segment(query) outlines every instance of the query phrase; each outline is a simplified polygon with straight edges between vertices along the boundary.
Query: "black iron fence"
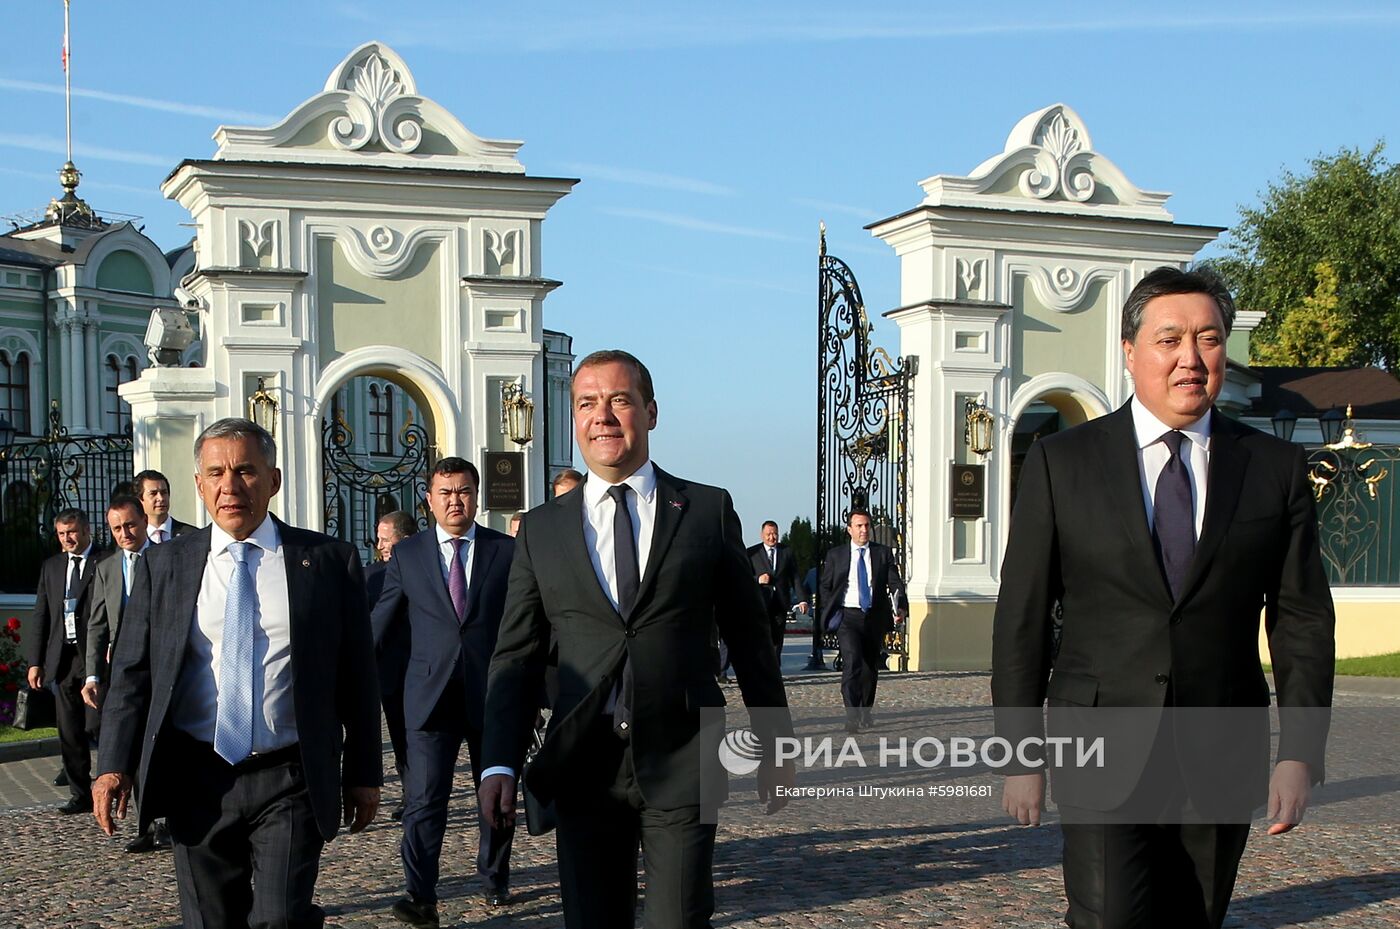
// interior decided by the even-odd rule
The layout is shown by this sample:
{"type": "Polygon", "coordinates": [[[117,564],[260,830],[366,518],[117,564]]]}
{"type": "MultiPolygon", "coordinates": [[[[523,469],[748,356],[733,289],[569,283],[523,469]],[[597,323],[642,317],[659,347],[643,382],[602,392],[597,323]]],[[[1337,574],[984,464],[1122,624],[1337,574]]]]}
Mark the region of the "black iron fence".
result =
{"type": "Polygon", "coordinates": [[[1309,465],[1317,503],[1318,540],[1330,581],[1334,586],[1400,586],[1400,496],[1397,489],[1400,446],[1359,444],[1349,447],[1330,446],[1310,449],[1309,465]]]}
{"type": "Polygon", "coordinates": [[[130,436],[72,436],[61,424],[61,411],[55,399],[49,410],[47,435],[16,440],[12,432],[1,427],[7,441],[0,449],[0,593],[34,594],[41,562],[59,550],[54,530],[54,515],[63,510],[75,506],[87,515],[96,545],[109,548],[111,540],[105,516],[108,502],[115,493],[130,492],[133,473],[133,448],[130,436]]]}

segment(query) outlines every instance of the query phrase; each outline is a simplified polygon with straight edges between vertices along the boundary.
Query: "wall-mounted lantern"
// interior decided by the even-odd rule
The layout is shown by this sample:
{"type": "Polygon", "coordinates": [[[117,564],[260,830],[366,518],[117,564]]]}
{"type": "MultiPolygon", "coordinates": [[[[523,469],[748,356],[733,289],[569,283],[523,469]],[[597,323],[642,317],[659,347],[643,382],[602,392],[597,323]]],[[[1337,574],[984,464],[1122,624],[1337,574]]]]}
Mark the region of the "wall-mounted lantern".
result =
{"type": "Polygon", "coordinates": [[[992,450],[994,418],[991,412],[980,399],[969,398],[965,405],[964,442],[971,451],[979,455],[986,455],[992,450]]]}
{"type": "Polygon", "coordinates": [[[265,378],[259,377],[256,389],[248,400],[249,419],[272,435],[276,436],[276,425],[278,406],[277,398],[265,388],[265,378]]]}
{"type": "Polygon", "coordinates": [[[501,433],[517,445],[524,446],[533,440],[533,425],[534,403],[525,392],[520,381],[508,381],[501,386],[501,433]]]}

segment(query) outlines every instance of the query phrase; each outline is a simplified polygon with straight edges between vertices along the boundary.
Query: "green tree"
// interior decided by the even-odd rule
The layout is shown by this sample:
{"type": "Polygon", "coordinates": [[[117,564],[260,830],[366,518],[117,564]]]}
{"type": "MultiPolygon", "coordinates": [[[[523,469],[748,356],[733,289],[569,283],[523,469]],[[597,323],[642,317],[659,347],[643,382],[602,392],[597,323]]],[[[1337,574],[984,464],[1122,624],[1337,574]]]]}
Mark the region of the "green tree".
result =
{"type": "Polygon", "coordinates": [[[1348,320],[1338,311],[1339,299],[1337,295],[1338,275],[1329,262],[1324,261],[1317,264],[1315,270],[1317,285],[1313,293],[1304,298],[1301,304],[1284,316],[1272,340],[1256,342],[1252,347],[1252,362],[1263,365],[1343,366],[1351,363],[1357,340],[1351,331],[1348,320]]]}
{"type": "Polygon", "coordinates": [[[1324,318],[1340,322],[1340,329],[1328,330],[1333,342],[1321,354],[1334,364],[1378,364],[1394,372],[1400,360],[1400,167],[1385,159],[1383,142],[1366,152],[1351,148],[1312,160],[1306,173],[1286,172],[1263,193],[1259,207],[1241,209],[1241,221],[1231,232],[1226,256],[1211,262],[1231,283],[1241,309],[1260,310],[1268,314],[1253,335],[1252,360],[1276,364],[1310,364],[1319,355],[1300,335],[1317,329],[1324,318]],[[1285,321],[1299,313],[1303,318],[1286,328],[1285,321]],[[1319,265],[1334,273],[1324,281],[1319,265]]]}

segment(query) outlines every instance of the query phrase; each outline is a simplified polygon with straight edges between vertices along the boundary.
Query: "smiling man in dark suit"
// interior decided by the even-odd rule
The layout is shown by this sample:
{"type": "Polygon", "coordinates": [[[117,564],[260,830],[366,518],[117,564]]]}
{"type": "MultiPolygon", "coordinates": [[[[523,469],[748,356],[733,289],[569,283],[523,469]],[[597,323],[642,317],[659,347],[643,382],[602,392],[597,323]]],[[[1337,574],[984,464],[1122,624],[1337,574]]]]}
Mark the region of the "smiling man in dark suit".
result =
{"type": "MultiPolygon", "coordinates": [[[[728,644],[746,705],[786,708],[786,700],[758,588],[744,552],[740,527],[727,491],[671,476],[650,461],[648,438],[658,419],[650,373],[634,356],[615,350],[593,353],[577,364],[571,390],[576,440],[590,473],[581,488],[527,512],[517,539],[507,609],[491,668],[481,805],[496,822],[514,819],[517,771],[536,711],[553,631],[557,638],[559,691],[547,738],[527,774],[531,790],[542,802],[556,802],[558,855],[565,922],[569,929],[621,929],[635,924],[638,846],[644,845],[647,886],[645,924],[653,929],[708,927],[714,906],[712,867],[716,826],[701,821],[701,769],[716,753],[722,732],[701,726],[701,709],[724,706],[711,666],[710,637],[716,625],[728,644]]],[[[792,767],[776,768],[766,759],[757,772],[760,792],[772,812],[787,802],[776,789],[791,782],[792,767]]],[[[786,712],[753,715],[756,733],[770,748],[774,736],[792,733],[786,712]]]]}
{"type": "Polygon", "coordinates": [[[370,823],[377,808],[382,769],[379,712],[373,649],[361,565],[354,545],[287,525],[268,513],[269,502],[281,486],[275,443],[267,432],[246,419],[222,419],[209,426],[195,442],[196,485],[214,524],[149,548],[140,560],[113,657],[93,800],[98,824],[111,836],[113,808],[123,818],[135,776],[141,785],[140,832],[153,817],[164,815],[173,841],[183,924],[215,929],[323,926],[324,914],[312,901],[323,843],[335,835],[342,815],[353,833],[370,823]]]}
{"type": "MultiPolygon", "coordinates": [[[[1049,697],[1053,721],[1073,717],[1075,707],[1137,707],[1136,744],[1109,743],[1116,779],[1095,790],[1088,786],[1092,772],[1059,767],[1052,778],[1062,817],[1068,926],[1118,929],[1219,927],[1224,919],[1249,829],[1248,809],[1267,800],[1272,835],[1289,831],[1302,819],[1311,783],[1322,780],[1326,726],[1318,723],[1331,699],[1334,653],[1332,603],[1316,540],[1316,519],[1303,449],[1230,420],[1212,406],[1223,385],[1234,304],[1224,285],[1211,273],[1162,267],[1145,276],[1128,297],[1122,313],[1122,345],[1135,396],[1117,412],[1033,443],[1023,464],[1003,568],[994,626],[992,691],[999,735],[1014,743],[1043,736],[1042,705],[1049,697]],[[1256,645],[1263,612],[1283,725],[1276,766],[1269,772],[1268,689],[1256,645]],[[1215,717],[1248,717],[1211,746],[1204,727],[1181,721],[1184,708],[1202,708],[1215,717]],[[1224,792],[1242,795],[1244,816],[1210,814],[1224,792]],[[1063,620],[1058,652],[1051,652],[1055,605],[1063,620]]],[[[1045,774],[1018,767],[1005,779],[1004,808],[1022,823],[1038,823],[1044,800],[1045,774]]]]}
{"type": "Polygon", "coordinates": [[[868,511],[855,506],[850,512],[847,527],[850,543],[831,548],[824,561],[820,580],[823,629],[836,633],[842,662],[842,694],[847,716],[846,729],[851,733],[874,725],[873,712],[879,669],[883,667],[882,650],[884,641],[896,618],[907,613],[907,600],[903,583],[892,549],[871,540],[871,518],[868,511]]]}
{"type": "Polygon", "coordinates": [[[805,614],[808,608],[808,592],[798,575],[796,563],[789,547],[779,541],[779,528],[776,522],[770,520],[764,522],[761,528],[761,543],[751,546],[747,551],[753,571],[765,596],[772,626],[773,643],[780,656],[786,629],[786,622],[795,594],[799,611],[805,614]]]}
{"type": "Polygon", "coordinates": [[[51,683],[56,691],[56,718],[62,763],[71,798],[58,809],[67,816],[91,810],[89,736],[97,729],[96,716],[83,701],[88,613],[98,557],[103,553],[93,544],[89,521],[82,511],[73,507],[56,513],[54,527],[61,551],[42,563],[32,619],[24,640],[28,685],[35,690],[51,683]]]}
{"type": "Polygon", "coordinates": [[[169,513],[171,498],[169,481],[162,472],[152,469],[140,471],[133,479],[132,484],[145,512],[147,523],[147,534],[152,544],[161,544],[183,534],[194,531],[196,527],[173,518],[169,513]]]}
{"type": "MultiPolygon", "coordinates": [[[[385,571],[383,589],[372,614],[376,640],[383,642],[409,627],[410,653],[402,692],[406,735],[405,804],[401,848],[407,895],[392,906],[395,918],[414,927],[437,927],[437,887],[454,772],[463,740],[468,746],[474,784],[480,783],[483,717],[488,666],[501,620],[514,541],[505,534],[477,524],[479,473],[472,463],[456,456],[440,459],[429,478],[427,500],[437,526],[398,543],[385,571]]],[[[511,823],[493,829],[480,815],[477,869],[488,905],[505,905],[509,896],[509,860],[514,831],[511,823]]]]}

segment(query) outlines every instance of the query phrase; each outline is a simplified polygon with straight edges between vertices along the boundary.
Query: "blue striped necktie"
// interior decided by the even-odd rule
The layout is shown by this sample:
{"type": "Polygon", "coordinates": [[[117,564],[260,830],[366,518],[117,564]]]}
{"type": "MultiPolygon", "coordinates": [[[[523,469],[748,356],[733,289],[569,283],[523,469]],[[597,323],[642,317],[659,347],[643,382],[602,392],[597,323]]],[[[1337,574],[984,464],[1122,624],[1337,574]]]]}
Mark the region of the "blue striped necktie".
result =
{"type": "Polygon", "coordinates": [[[229,581],[225,606],[217,713],[214,737],[214,750],[230,764],[236,764],[249,756],[253,748],[253,666],[256,602],[256,591],[246,562],[249,542],[234,542],[227,548],[235,563],[229,581]]]}

